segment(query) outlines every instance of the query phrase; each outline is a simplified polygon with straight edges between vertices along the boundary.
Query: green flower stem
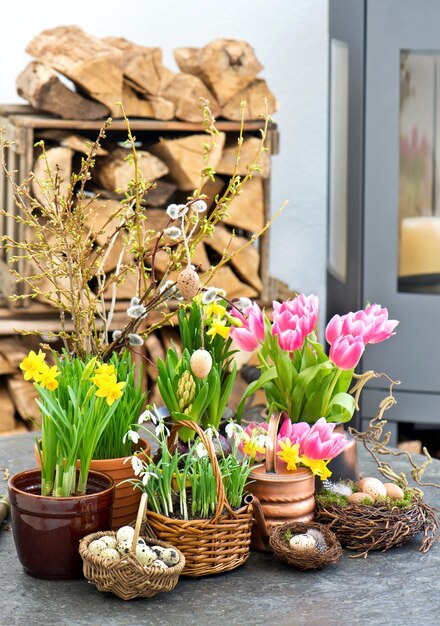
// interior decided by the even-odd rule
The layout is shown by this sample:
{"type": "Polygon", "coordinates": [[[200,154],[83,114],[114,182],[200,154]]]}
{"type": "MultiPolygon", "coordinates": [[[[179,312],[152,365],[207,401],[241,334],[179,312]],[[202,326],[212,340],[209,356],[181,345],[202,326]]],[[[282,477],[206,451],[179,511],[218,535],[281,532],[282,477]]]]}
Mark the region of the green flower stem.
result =
{"type": "Polygon", "coordinates": [[[343,370],[338,368],[332,382],[329,387],[325,395],[323,404],[321,412],[323,417],[325,417],[336,385],[341,375],[343,370]]]}

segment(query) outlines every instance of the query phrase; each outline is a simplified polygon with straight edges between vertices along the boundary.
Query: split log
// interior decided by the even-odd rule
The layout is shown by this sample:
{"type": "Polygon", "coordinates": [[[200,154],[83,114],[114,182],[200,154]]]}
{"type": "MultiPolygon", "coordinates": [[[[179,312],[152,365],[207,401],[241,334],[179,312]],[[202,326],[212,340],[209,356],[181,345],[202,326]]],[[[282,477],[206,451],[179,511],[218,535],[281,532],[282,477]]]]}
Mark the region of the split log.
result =
{"type": "Polygon", "coordinates": [[[174,348],[179,358],[181,358],[182,354],[182,349],[179,334],[177,329],[169,328],[165,327],[161,329],[160,334],[161,341],[164,347],[165,353],[167,352],[169,348],[174,348]]]}
{"type": "Polygon", "coordinates": [[[36,401],[38,394],[32,382],[24,380],[21,372],[7,378],[7,387],[11,398],[20,416],[25,420],[30,420],[41,424],[41,416],[36,401]]]}
{"type": "MultiPolygon", "coordinates": [[[[125,160],[129,152],[123,148],[116,148],[106,157],[96,161],[95,178],[105,188],[112,190],[121,189],[125,189],[128,185],[133,177],[134,169],[133,164],[125,160]]],[[[138,150],[137,153],[139,169],[146,181],[154,181],[168,173],[168,166],[156,156],[146,151],[138,150]]]]}
{"type": "MultiPolygon", "coordinates": [[[[229,299],[244,297],[252,299],[258,297],[258,291],[251,286],[242,282],[230,267],[224,266],[217,270],[213,277],[206,286],[213,286],[225,290],[229,299]]],[[[202,281],[204,285],[209,277],[206,277],[202,281]]]]}
{"type": "Polygon", "coordinates": [[[55,147],[46,149],[47,164],[45,159],[39,158],[35,161],[34,168],[34,179],[32,182],[32,190],[36,199],[44,206],[53,198],[54,192],[48,189],[47,181],[49,180],[48,169],[52,177],[54,178],[58,167],[60,181],[60,192],[64,195],[69,187],[72,170],[72,162],[73,150],[66,147],[55,147]]]}
{"type": "MultiPolygon", "coordinates": [[[[91,139],[66,131],[54,129],[46,129],[38,133],[38,137],[45,140],[55,141],[61,145],[61,146],[70,148],[76,152],[87,154],[88,153],[93,142],[91,139]]],[[[96,152],[96,156],[105,156],[109,152],[100,146],[96,152]]]]}
{"type": "MultiPolygon", "coordinates": [[[[149,147],[149,150],[164,161],[169,169],[170,175],[175,181],[179,188],[183,190],[194,190],[200,184],[201,176],[201,171],[203,167],[203,144],[206,143],[206,135],[202,134],[195,134],[184,137],[180,137],[175,139],[162,139],[157,143],[149,147]]],[[[220,133],[216,138],[216,145],[210,157],[210,166],[216,169],[218,163],[220,159],[225,139],[225,133],[220,133]]]]}
{"type": "Polygon", "coordinates": [[[216,196],[220,195],[225,186],[225,182],[220,176],[215,176],[214,181],[208,180],[203,187],[201,191],[201,195],[206,195],[205,202],[207,203],[208,209],[211,209],[215,203],[216,196]]]}
{"type": "Polygon", "coordinates": [[[145,198],[147,206],[157,208],[162,207],[166,208],[166,207],[171,201],[172,196],[174,195],[177,190],[177,185],[169,181],[160,179],[156,184],[156,187],[149,189],[145,198]]]}
{"type": "Polygon", "coordinates": [[[91,231],[92,235],[99,245],[103,245],[114,232],[119,223],[119,220],[112,217],[117,214],[120,207],[119,201],[106,199],[94,198],[89,205],[88,210],[87,226],[91,231]]]}
{"type": "MultiPolygon", "coordinates": [[[[130,117],[150,118],[162,120],[168,120],[173,119],[175,110],[174,104],[170,101],[160,96],[152,96],[149,98],[140,97],[128,84],[124,82],[123,87],[122,101],[126,115],[130,117]]],[[[121,109],[113,116],[116,118],[121,117],[121,109]]]]}
{"type": "Polygon", "coordinates": [[[254,81],[257,75],[263,68],[255,56],[254,49],[247,43],[241,40],[223,39],[217,39],[200,49],[190,48],[179,48],[174,51],[176,61],[182,71],[200,77],[213,93],[221,106],[225,104],[238,92],[254,81]]]}
{"type": "Polygon", "coordinates": [[[256,120],[260,114],[265,113],[265,98],[267,101],[267,113],[271,116],[277,109],[277,102],[275,97],[267,85],[264,79],[259,78],[233,96],[222,108],[222,117],[230,120],[237,121],[241,121],[241,112],[240,103],[246,100],[246,107],[244,111],[244,120],[256,120]]]}
{"type": "Polygon", "coordinates": [[[173,79],[164,92],[164,97],[173,102],[175,106],[175,116],[179,119],[190,122],[202,122],[203,116],[200,100],[202,98],[209,101],[212,114],[216,117],[220,114],[220,108],[214,96],[199,77],[185,73],[178,73],[173,79]]]}
{"type": "Polygon", "coordinates": [[[16,338],[2,338],[0,341],[0,353],[2,357],[7,362],[2,364],[2,369],[0,370],[0,374],[16,373],[22,360],[28,355],[30,349],[34,349],[34,346],[29,344],[29,338],[27,338],[26,343],[16,338]]]}
{"type": "Polygon", "coordinates": [[[4,433],[10,431],[14,429],[16,425],[15,420],[15,406],[8,391],[6,382],[3,379],[0,383],[0,404],[1,408],[0,417],[0,433],[4,433]]]}
{"type": "MultiPolygon", "coordinates": [[[[116,286],[116,295],[118,300],[130,300],[136,295],[138,288],[138,278],[137,273],[127,272],[121,280],[116,286]]],[[[113,291],[114,281],[110,281],[104,291],[104,296],[107,301],[111,298],[113,291]]]]}
{"type": "Polygon", "coordinates": [[[39,62],[31,62],[17,77],[16,85],[18,94],[37,109],[51,113],[64,119],[72,119],[91,120],[104,118],[109,115],[109,109],[105,105],[86,98],[68,88],[59,78],[54,70],[49,66],[39,62]]]}
{"type": "MultiPolygon", "coordinates": [[[[261,294],[263,286],[261,278],[259,274],[260,260],[260,256],[257,247],[251,243],[246,248],[231,259],[230,263],[242,280],[252,286],[261,294]]],[[[217,225],[215,229],[214,238],[206,240],[206,244],[222,256],[226,249],[230,253],[234,253],[247,243],[248,239],[238,236],[233,236],[227,229],[222,226],[217,225]]]]}
{"type": "Polygon", "coordinates": [[[135,90],[150,96],[161,95],[173,78],[174,73],[164,66],[162,60],[162,50],[156,47],[150,48],[139,45],[120,37],[108,37],[101,40],[105,43],[118,49],[122,52],[122,69],[126,81],[135,90]]]}
{"type": "Polygon", "coordinates": [[[31,40],[26,49],[29,54],[42,62],[46,63],[71,80],[91,97],[107,106],[113,114],[119,112],[119,108],[114,104],[122,98],[122,82],[123,78],[122,65],[123,54],[120,50],[85,32],[77,26],[62,26],[43,31],[31,40]]]}
{"type": "Polygon", "coordinates": [[[234,197],[225,216],[222,221],[227,224],[243,229],[252,233],[258,233],[263,227],[265,222],[263,184],[261,177],[256,177],[246,182],[243,188],[243,192],[234,197]]]}
{"type": "MultiPolygon", "coordinates": [[[[123,238],[125,233],[121,233],[116,239],[111,247],[107,249],[103,256],[100,256],[99,262],[99,266],[102,266],[102,270],[107,274],[114,271],[120,261],[122,254],[122,264],[127,265],[132,261],[133,257],[132,253],[124,247],[123,238]]],[[[91,265],[95,263],[94,272],[98,271],[97,255],[97,251],[93,251],[90,256],[89,263],[91,265]]],[[[99,238],[106,239],[102,234],[99,238]]],[[[103,245],[103,242],[97,245],[103,245]]]]}
{"type": "MultiPolygon", "coordinates": [[[[240,151],[240,160],[238,165],[237,174],[241,176],[245,176],[248,170],[247,168],[252,165],[255,159],[256,155],[261,143],[259,138],[251,136],[244,139],[240,151]]],[[[224,148],[221,158],[216,169],[217,173],[223,174],[231,176],[234,170],[237,152],[237,141],[229,141],[224,148]]],[[[259,158],[260,172],[256,172],[255,176],[259,175],[264,178],[268,178],[270,171],[270,157],[267,151],[263,151],[259,158]]]]}
{"type": "Polygon", "coordinates": [[[205,272],[211,267],[211,263],[209,259],[205,245],[203,242],[200,242],[194,251],[192,258],[192,264],[197,268],[199,272],[205,272]]]}

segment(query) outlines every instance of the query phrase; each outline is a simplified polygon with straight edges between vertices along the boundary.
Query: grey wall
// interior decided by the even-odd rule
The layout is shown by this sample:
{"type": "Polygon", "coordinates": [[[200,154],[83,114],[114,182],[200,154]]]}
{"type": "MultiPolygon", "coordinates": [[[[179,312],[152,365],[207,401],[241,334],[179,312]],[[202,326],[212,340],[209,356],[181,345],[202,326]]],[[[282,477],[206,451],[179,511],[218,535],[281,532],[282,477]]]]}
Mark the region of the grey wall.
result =
{"type": "Polygon", "coordinates": [[[171,69],[176,69],[171,49],[181,46],[201,46],[217,37],[242,38],[252,43],[265,69],[263,73],[280,102],[280,111],[275,115],[281,131],[281,153],[274,160],[272,194],[273,208],[277,207],[286,199],[290,202],[283,215],[272,229],[271,272],[297,289],[318,294],[323,302],[325,292],[327,97],[327,0],[204,0],[129,0],[125,2],[81,0],[66,2],[51,0],[15,0],[7,3],[7,11],[2,7],[2,34],[0,38],[1,79],[0,84],[0,102],[7,103],[20,101],[15,92],[15,77],[29,59],[23,50],[28,41],[41,30],[59,25],[73,23],[98,36],[122,36],[148,46],[160,46],[164,51],[164,60],[171,69]]]}

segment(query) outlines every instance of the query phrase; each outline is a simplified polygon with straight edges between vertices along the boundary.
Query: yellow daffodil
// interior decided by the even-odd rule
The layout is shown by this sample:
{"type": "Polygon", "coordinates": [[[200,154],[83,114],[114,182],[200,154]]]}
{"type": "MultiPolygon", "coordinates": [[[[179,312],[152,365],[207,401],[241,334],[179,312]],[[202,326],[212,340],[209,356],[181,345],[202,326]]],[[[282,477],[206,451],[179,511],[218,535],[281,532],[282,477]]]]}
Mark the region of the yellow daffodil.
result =
{"type": "Polygon", "coordinates": [[[280,440],[279,442],[279,446],[281,450],[277,452],[277,456],[284,462],[287,464],[287,471],[293,471],[297,469],[297,466],[300,461],[299,450],[299,444],[293,444],[289,438],[284,441],[280,440]]]}
{"type": "Polygon", "coordinates": [[[221,336],[225,339],[229,338],[230,327],[226,325],[226,321],[219,318],[212,318],[211,326],[209,330],[208,330],[206,334],[211,337],[211,342],[218,333],[221,336]]]}
{"type": "Polygon", "coordinates": [[[100,375],[107,376],[111,376],[109,375],[115,374],[115,368],[113,364],[98,364],[94,374],[100,376],[100,375]]]}
{"type": "Polygon", "coordinates": [[[24,379],[29,380],[33,379],[37,382],[39,381],[40,375],[45,366],[44,360],[46,355],[40,349],[37,355],[34,351],[30,351],[29,355],[23,359],[19,366],[24,372],[24,379]]]}
{"type": "Polygon", "coordinates": [[[332,473],[327,466],[328,461],[320,460],[316,460],[303,456],[301,458],[301,463],[307,467],[309,467],[313,474],[319,476],[322,481],[330,477],[332,473]]]}
{"type": "Polygon", "coordinates": [[[38,381],[41,387],[46,388],[51,391],[55,390],[58,386],[58,382],[56,378],[60,373],[56,365],[50,367],[46,366],[42,371],[39,376],[39,380],[38,381]]]}
{"type": "Polygon", "coordinates": [[[265,456],[266,452],[266,448],[262,445],[263,437],[255,436],[250,436],[246,433],[243,433],[243,441],[242,448],[243,454],[248,456],[253,460],[257,454],[265,456]]]}
{"type": "Polygon", "coordinates": [[[115,374],[113,374],[109,376],[95,376],[93,382],[99,388],[96,392],[96,396],[101,398],[105,398],[110,407],[117,399],[121,397],[126,383],[124,381],[118,382],[115,374]]]}
{"type": "Polygon", "coordinates": [[[224,316],[226,312],[226,308],[223,306],[214,302],[213,302],[206,307],[205,312],[206,318],[216,317],[220,319],[222,319],[224,316]]]}

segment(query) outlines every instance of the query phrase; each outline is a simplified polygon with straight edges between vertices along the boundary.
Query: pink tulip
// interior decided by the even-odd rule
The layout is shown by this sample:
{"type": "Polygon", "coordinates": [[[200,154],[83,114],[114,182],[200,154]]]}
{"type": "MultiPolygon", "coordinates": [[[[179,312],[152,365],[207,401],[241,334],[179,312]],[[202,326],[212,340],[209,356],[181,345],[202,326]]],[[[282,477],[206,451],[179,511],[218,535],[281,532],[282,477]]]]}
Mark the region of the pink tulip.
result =
{"type": "Polygon", "coordinates": [[[236,309],[232,309],[232,315],[242,322],[242,327],[237,327],[231,326],[230,333],[231,337],[240,349],[247,352],[251,352],[258,348],[260,342],[264,341],[265,333],[263,315],[261,310],[258,305],[255,303],[244,309],[242,313],[236,309]]]}
{"type": "Polygon", "coordinates": [[[374,323],[366,314],[363,310],[356,313],[351,312],[343,316],[335,315],[329,322],[326,328],[325,334],[327,342],[331,345],[341,336],[350,335],[354,337],[362,337],[365,344],[369,342],[374,333],[374,323]]]}
{"type": "Polygon", "coordinates": [[[334,458],[344,450],[348,444],[343,434],[333,433],[335,424],[328,424],[323,416],[311,427],[307,436],[303,438],[300,448],[302,455],[314,460],[329,460],[334,458]]]}
{"type": "Polygon", "coordinates": [[[285,438],[289,438],[293,444],[296,443],[301,443],[302,439],[307,436],[310,430],[310,425],[305,422],[292,423],[290,419],[286,418],[282,424],[278,435],[281,439],[285,438]]]}
{"type": "Polygon", "coordinates": [[[379,304],[371,304],[364,310],[374,328],[373,332],[368,342],[372,344],[378,343],[387,339],[395,333],[393,331],[399,322],[396,320],[388,320],[388,311],[386,308],[382,308],[379,304]]]}
{"type": "Polygon", "coordinates": [[[354,369],[359,362],[365,348],[364,342],[361,336],[354,337],[351,335],[345,335],[337,338],[331,346],[329,355],[334,364],[341,369],[346,370],[354,369]]]}
{"type": "Polygon", "coordinates": [[[306,296],[303,294],[299,294],[296,298],[280,303],[276,301],[273,302],[274,316],[274,321],[276,321],[279,314],[288,311],[293,316],[298,316],[302,321],[302,326],[306,335],[310,334],[315,329],[318,320],[319,306],[319,301],[318,297],[314,295],[306,296]]]}

